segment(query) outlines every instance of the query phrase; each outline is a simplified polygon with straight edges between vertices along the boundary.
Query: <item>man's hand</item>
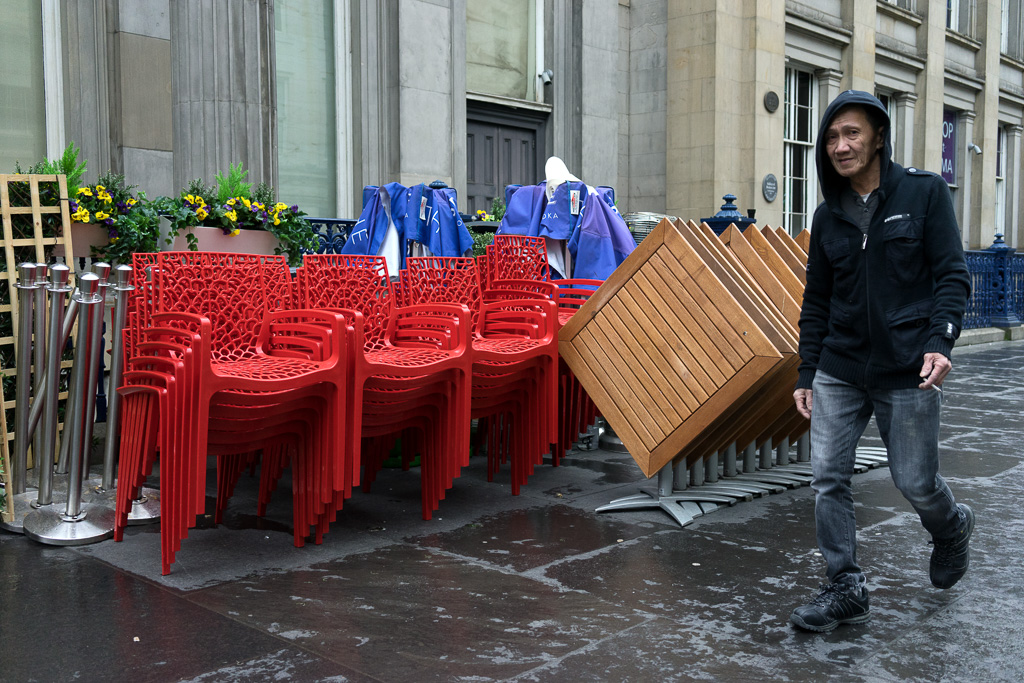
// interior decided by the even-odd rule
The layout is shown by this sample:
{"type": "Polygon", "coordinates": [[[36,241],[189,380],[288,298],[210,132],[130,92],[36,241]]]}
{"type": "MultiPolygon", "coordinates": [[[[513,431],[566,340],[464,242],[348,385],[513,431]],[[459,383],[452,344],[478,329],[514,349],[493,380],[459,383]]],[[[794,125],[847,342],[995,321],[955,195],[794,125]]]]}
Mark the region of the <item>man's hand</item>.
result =
{"type": "Polygon", "coordinates": [[[947,357],[940,353],[933,352],[924,354],[924,360],[922,368],[919,374],[924,381],[919,385],[919,389],[926,390],[933,387],[939,387],[952,368],[952,363],[947,357]]]}
{"type": "Polygon", "coordinates": [[[804,388],[800,388],[795,390],[793,395],[798,412],[805,418],[810,419],[811,415],[813,400],[812,389],[804,388]]]}

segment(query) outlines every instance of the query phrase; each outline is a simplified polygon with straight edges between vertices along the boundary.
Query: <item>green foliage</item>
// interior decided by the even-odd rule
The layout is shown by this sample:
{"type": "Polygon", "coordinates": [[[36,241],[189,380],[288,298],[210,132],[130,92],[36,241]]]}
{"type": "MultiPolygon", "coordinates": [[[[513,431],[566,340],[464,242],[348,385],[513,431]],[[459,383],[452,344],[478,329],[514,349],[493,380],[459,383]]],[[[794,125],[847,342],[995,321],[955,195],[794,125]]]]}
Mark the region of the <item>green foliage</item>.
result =
{"type": "Polygon", "coordinates": [[[252,183],[245,182],[245,179],[248,175],[248,171],[243,169],[243,165],[240,162],[236,165],[234,164],[229,167],[229,173],[225,176],[219,173],[214,176],[217,184],[216,201],[219,204],[224,204],[228,199],[238,197],[251,197],[252,183]]]}
{"type": "Polygon", "coordinates": [[[102,225],[108,228],[109,243],[103,247],[92,246],[92,257],[129,265],[133,252],[154,252],[158,250],[159,215],[154,204],[147,201],[144,192],[135,193],[135,185],[127,185],[123,175],[108,171],[100,177],[96,184],[79,188],[70,203],[72,221],[102,225]]]}
{"type": "MultiPolygon", "coordinates": [[[[296,206],[277,201],[272,187],[262,182],[253,190],[252,184],[244,181],[249,173],[239,164],[232,165],[227,177],[218,173],[216,192],[199,179],[192,181],[184,192],[177,197],[160,197],[156,203],[156,210],[170,221],[170,244],[179,232],[193,226],[220,227],[226,235],[238,235],[243,230],[266,230],[275,235],[281,244],[276,253],[287,254],[290,265],[300,265],[303,249],[312,249],[315,244],[315,230],[303,217],[307,215],[296,206]]],[[[190,250],[198,250],[198,239],[190,232],[186,232],[190,250]]]]}
{"type": "Polygon", "coordinates": [[[61,157],[53,160],[45,159],[24,170],[20,167],[20,162],[16,161],[15,166],[15,173],[42,174],[61,174],[66,175],[69,197],[74,197],[80,186],[81,179],[86,170],[86,161],[78,162],[79,150],[72,141],[65,149],[61,157]]]}
{"type": "Polygon", "coordinates": [[[490,213],[497,222],[502,220],[506,210],[504,199],[500,197],[495,197],[493,201],[490,213]]]}
{"type": "Polygon", "coordinates": [[[493,243],[495,235],[493,232],[473,232],[472,235],[474,243],[473,246],[473,256],[479,256],[485,253],[486,246],[493,243]]]}

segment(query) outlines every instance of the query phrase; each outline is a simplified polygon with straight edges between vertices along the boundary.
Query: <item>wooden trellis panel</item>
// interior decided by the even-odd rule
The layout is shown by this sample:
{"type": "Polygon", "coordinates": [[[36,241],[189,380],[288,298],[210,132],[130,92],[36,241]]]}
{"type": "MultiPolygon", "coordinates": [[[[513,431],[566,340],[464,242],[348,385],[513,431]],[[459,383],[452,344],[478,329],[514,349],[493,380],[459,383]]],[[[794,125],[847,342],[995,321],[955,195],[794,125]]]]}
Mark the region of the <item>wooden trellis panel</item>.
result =
{"type": "MultiPolygon", "coordinates": [[[[20,314],[17,290],[14,286],[18,280],[18,264],[23,262],[50,263],[54,260],[54,248],[59,245],[65,254],[73,254],[70,226],[70,217],[66,178],[62,175],[0,174],[0,214],[2,218],[2,239],[0,243],[4,256],[3,264],[4,270],[0,279],[0,381],[4,382],[0,390],[0,398],[14,397],[14,379],[16,372],[16,343],[20,321],[20,314]]],[[[2,400],[4,416],[0,416],[0,426],[3,432],[2,450],[5,457],[4,477],[10,477],[10,457],[14,436],[12,431],[15,400],[2,400]]],[[[61,362],[64,369],[70,365],[70,360],[61,362]]],[[[66,398],[66,391],[61,391],[60,398],[66,398]]],[[[8,493],[9,486],[3,488],[8,493]]]]}

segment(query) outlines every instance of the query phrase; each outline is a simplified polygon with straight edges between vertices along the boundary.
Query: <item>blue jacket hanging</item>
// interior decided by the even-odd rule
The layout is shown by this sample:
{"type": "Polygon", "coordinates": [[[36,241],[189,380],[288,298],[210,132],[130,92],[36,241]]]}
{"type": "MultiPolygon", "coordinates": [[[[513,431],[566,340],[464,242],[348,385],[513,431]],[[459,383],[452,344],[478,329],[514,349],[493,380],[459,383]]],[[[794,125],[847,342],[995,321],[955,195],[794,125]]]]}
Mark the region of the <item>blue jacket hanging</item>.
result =
{"type": "Polygon", "coordinates": [[[559,272],[558,276],[605,280],[637,245],[614,204],[614,191],[607,187],[593,188],[580,182],[570,181],[561,184],[556,188],[551,201],[546,200],[545,183],[520,187],[512,191],[508,199],[506,211],[497,233],[545,237],[552,240],[565,240],[572,260],[572,275],[559,272]],[[572,192],[579,192],[577,214],[572,211],[572,192]]]}
{"type": "Polygon", "coordinates": [[[455,188],[432,189],[422,184],[410,189],[410,198],[407,205],[406,228],[406,239],[424,245],[432,256],[463,256],[472,251],[473,239],[465,225],[458,210],[455,188]]]}

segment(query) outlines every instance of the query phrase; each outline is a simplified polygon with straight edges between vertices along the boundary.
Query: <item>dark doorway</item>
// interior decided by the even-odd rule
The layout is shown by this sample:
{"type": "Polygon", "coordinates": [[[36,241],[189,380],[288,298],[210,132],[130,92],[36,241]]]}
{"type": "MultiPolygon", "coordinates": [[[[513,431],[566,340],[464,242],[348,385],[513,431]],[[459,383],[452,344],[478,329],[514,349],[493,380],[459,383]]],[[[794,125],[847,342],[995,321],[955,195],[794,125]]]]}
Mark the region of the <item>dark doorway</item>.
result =
{"type": "Polygon", "coordinates": [[[526,185],[541,182],[544,159],[544,127],[547,115],[543,112],[524,112],[499,106],[470,103],[467,109],[467,184],[466,211],[471,214],[481,209],[490,212],[494,198],[504,198],[505,185],[514,184],[526,185]]]}

